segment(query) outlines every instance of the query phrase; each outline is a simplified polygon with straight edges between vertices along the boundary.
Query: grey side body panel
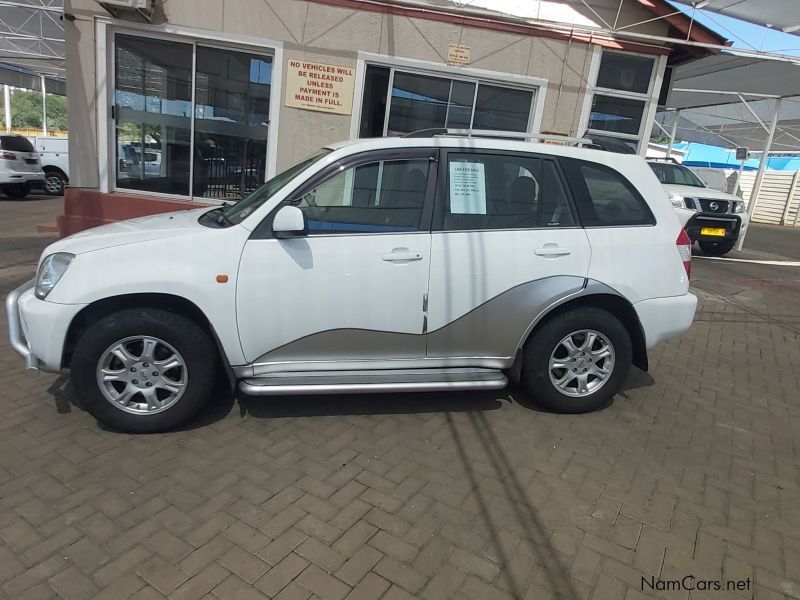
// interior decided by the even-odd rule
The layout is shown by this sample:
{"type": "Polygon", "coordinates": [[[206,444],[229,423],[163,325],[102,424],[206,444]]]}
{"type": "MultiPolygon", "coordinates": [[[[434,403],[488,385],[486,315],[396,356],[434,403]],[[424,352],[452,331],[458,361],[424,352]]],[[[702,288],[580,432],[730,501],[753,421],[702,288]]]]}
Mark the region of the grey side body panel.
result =
{"type": "MultiPolygon", "coordinates": [[[[517,351],[537,322],[552,308],[586,292],[588,286],[586,278],[569,276],[556,276],[531,281],[514,287],[487,301],[443,327],[425,334],[412,334],[356,329],[329,330],[310,335],[288,343],[265,354],[251,365],[236,368],[238,377],[256,376],[269,373],[295,371],[370,369],[431,368],[469,366],[496,369],[509,368],[513,363],[517,351]],[[419,335],[427,335],[427,357],[409,358],[409,349],[417,345],[419,335]],[[381,355],[380,360],[370,358],[381,355]]],[[[608,293],[594,289],[593,293],[608,293]]]]}

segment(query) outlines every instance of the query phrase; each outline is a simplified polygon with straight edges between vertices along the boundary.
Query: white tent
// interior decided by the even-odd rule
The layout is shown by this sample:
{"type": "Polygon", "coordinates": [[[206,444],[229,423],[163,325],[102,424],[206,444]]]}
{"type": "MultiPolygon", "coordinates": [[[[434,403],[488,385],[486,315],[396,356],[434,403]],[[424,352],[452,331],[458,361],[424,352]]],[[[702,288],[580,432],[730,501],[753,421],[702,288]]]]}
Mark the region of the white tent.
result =
{"type": "Polygon", "coordinates": [[[778,29],[788,33],[800,34],[800,3],[796,0],[700,0],[692,3],[695,8],[716,12],[723,15],[778,29]]]}

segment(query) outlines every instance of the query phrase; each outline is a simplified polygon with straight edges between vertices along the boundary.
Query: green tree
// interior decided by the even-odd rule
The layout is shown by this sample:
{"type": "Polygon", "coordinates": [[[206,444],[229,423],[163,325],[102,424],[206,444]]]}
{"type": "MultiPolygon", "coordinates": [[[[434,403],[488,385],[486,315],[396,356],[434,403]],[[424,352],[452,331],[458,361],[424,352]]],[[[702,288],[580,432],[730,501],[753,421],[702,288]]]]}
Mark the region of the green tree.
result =
{"type": "MultiPolygon", "coordinates": [[[[11,95],[12,128],[21,128],[42,129],[42,105],[40,92],[32,90],[13,89],[11,95]]],[[[67,120],[66,98],[55,94],[47,94],[47,110],[48,128],[55,130],[64,130],[68,129],[67,120]]]]}

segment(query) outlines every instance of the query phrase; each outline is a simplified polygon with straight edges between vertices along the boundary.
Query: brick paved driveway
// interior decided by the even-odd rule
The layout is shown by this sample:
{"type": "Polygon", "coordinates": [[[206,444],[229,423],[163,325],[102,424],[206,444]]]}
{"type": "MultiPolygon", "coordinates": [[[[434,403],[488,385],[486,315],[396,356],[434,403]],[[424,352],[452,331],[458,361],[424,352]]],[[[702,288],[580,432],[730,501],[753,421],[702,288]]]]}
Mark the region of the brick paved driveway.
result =
{"type": "MultiPolygon", "coordinates": [[[[651,374],[636,374],[610,408],[592,415],[560,416],[541,412],[515,390],[498,393],[286,398],[271,401],[225,399],[184,430],[168,434],[135,437],[105,430],[70,401],[69,384],[57,376],[24,377],[21,362],[4,343],[0,352],[0,598],[218,599],[309,598],[529,598],[643,598],[642,577],[753,580],[749,591],[663,592],[665,598],[800,598],[800,269],[695,260],[695,279],[703,304],[690,333],[653,351],[651,374]]],[[[0,224],[0,244],[15,256],[0,266],[3,294],[26,278],[24,267],[47,241],[29,234],[31,206],[2,202],[5,218],[0,224]]]]}

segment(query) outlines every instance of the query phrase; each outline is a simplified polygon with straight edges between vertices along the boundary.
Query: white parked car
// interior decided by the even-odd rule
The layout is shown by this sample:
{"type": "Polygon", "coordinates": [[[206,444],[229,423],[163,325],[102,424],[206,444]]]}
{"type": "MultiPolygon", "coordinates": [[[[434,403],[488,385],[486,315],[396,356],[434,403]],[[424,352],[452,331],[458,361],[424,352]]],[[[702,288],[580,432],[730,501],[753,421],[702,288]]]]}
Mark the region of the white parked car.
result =
{"type": "Polygon", "coordinates": [[[69,182],[69,145],[68,138],[52,137],[38,137],[33,139],[34,145],[40,157],[42,168],[45,174],[44,189],[49,195],[60,196],[64,194],[65,187],[69,182]]]}
{"type": "Polygon", "coordinates": [[[714,256],[721,256],[733,249],[739,236],[745,231],[749,223],[749,218],[743,201],[739,196],[708,188],[704,182],[688,168],[668,160],[660,161],[649,159],[648,163],[662,184],[692,242],[697,242],[704,253],[714,256]]]}
{"type": "Polygon", "coordinates": [[[12,343],[32,371],[70,369],[74,385],[88,410],[104,423],[132,432],[160,431],[187,420],[211,398],[214,381],[222,366],[245,393],[258,395],[496,389],[518,380],[542,405],[560,412],[584,412],[604,406],[624,383],[631,364],[647,370],[647,349],[690,328],[697,300],[689,291],[691,244],[644,159],[581,148],[492,139],[441,136],[365,140],[332,145],[282,173],[233,206],[149,216],[99,227],[56,242],[44,250],[35,279],[8,295],[7,310],[12,343]]]}
{"type": "Polygon", "coordinates": [[[44,181],[44,177],[39,156],[31,142],[24,136],[12,134],[0,134],[0,191],[12,199],[21,199],[27,196],[34,185],[39,185],[44,181]]]}

